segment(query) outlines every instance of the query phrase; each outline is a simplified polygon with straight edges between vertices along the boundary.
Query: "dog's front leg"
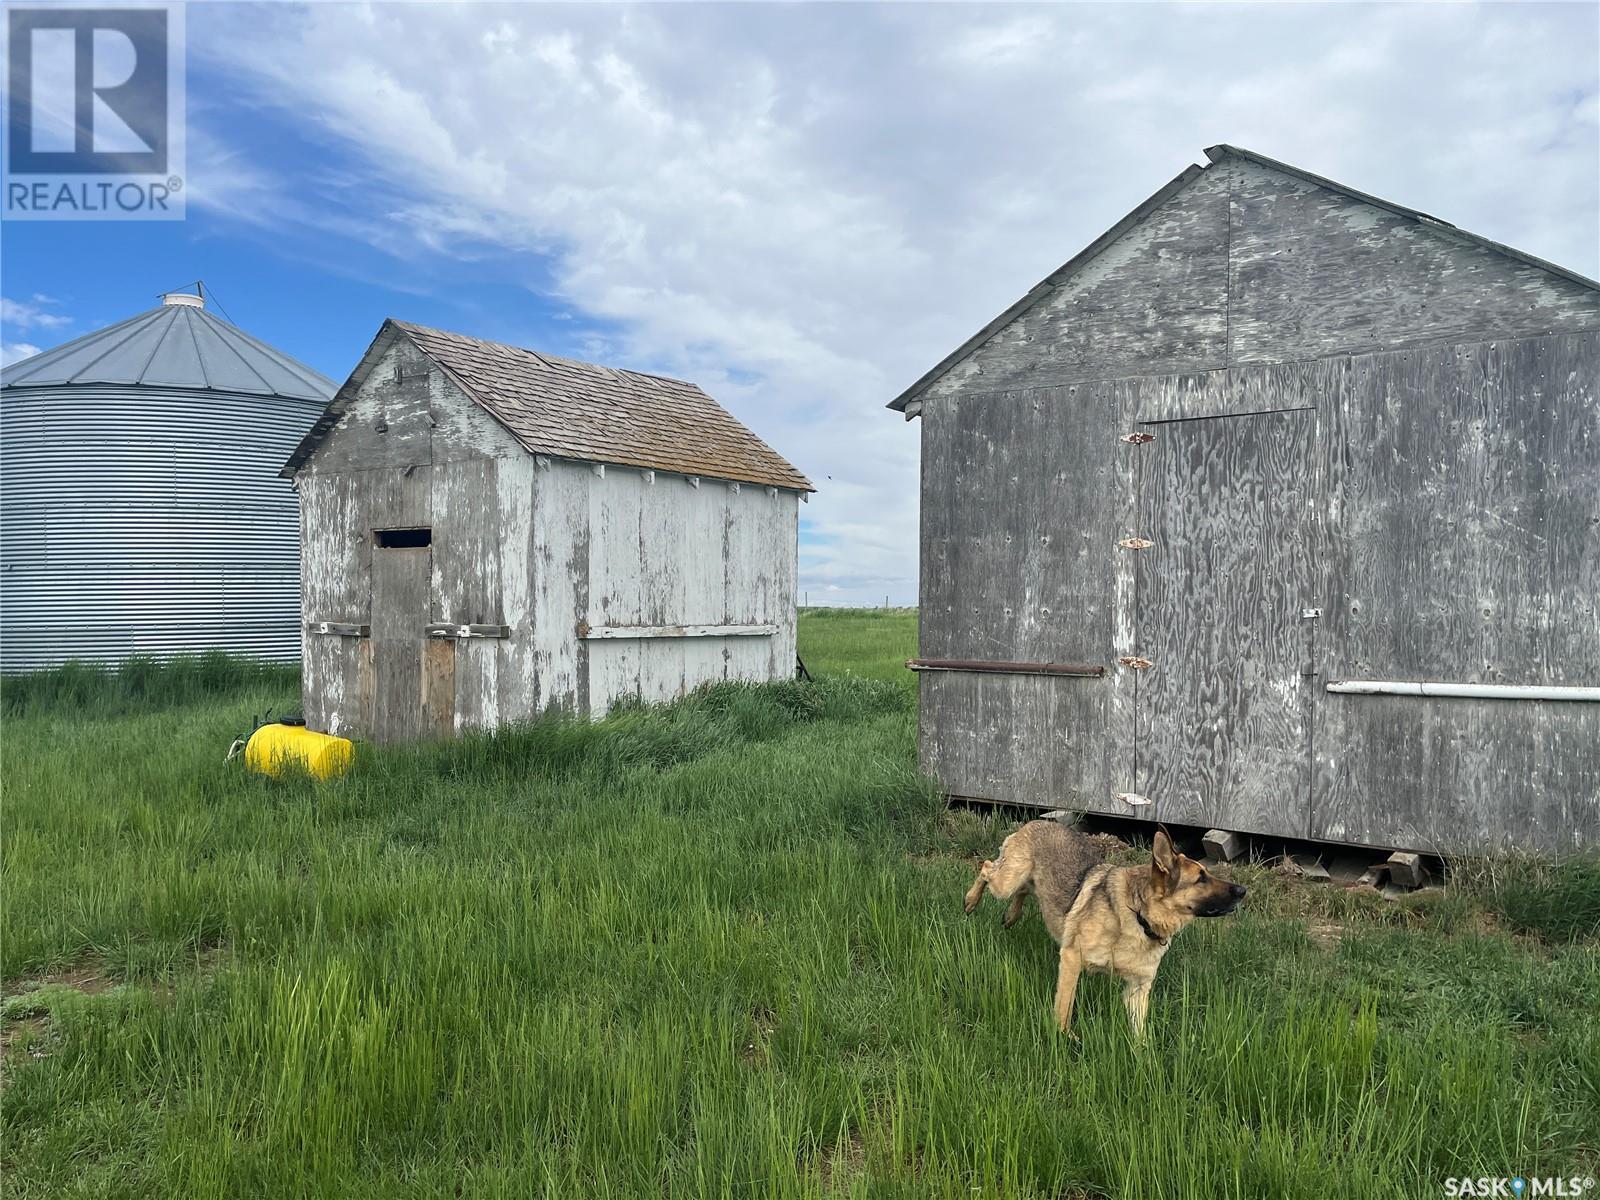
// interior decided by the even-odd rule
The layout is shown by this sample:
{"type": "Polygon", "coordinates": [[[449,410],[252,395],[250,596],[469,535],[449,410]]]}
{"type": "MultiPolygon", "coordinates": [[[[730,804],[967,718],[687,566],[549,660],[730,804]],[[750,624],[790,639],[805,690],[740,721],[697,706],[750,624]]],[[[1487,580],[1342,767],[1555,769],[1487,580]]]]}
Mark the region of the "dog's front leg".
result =
{"type": "Polygon", "coordinates": [[[1125,980],[1124,1002],[1135,1039],[1143,1039],[1148,1007],[1149,996],[1154,977],[1136,977],[1125,980]]]}
{"type": "Polygon", "coordinates": [[[1055,1002],[1055,1015],[1058,1028],[1062,1033],[1069,1030],[1077,985],[1083,964],[1081,954],[1069,943],[1064,943],[1060,950],[1058,986],[1055,1002]]]}
{"type": "Polygon", "coordinates": [[[966,894],[964,900],[964,912],[970,914],[976,909],[989,885],[989,876],[994,864],[986,860],[981,865],[972,886],[966,894]]]}

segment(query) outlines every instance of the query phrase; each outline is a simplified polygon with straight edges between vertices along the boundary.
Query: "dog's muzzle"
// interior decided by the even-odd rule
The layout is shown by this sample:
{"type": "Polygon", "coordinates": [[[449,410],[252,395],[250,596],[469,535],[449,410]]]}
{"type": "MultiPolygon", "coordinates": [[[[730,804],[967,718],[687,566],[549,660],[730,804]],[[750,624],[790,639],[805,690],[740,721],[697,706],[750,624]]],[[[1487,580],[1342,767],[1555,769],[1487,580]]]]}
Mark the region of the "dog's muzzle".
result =
{"type": "Polygon", "coordinates": [[[1238,884],[1230,884],[1226,894],[1212,901],[1196,912],[1199,917],[1216,917],[1226,915],[1238,908],[1246,894],[1246,888],[1238,884]]]}

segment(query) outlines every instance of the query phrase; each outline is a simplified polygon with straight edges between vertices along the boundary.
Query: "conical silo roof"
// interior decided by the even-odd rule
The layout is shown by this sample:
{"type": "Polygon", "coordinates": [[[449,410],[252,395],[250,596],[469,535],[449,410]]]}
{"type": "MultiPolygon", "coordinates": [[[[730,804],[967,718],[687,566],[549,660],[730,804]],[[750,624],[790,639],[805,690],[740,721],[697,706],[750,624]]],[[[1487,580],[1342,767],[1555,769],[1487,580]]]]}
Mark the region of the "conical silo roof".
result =
{"type": "Polygon", "coordinates": [[[220,391],[243,395],[327,401],[337,389],[333,382],[311,368],[206,311],[200,297],[172,293],[158,307],[7,366],[0,374],[0,386],[38,388],[98,384],[220,391]]]}

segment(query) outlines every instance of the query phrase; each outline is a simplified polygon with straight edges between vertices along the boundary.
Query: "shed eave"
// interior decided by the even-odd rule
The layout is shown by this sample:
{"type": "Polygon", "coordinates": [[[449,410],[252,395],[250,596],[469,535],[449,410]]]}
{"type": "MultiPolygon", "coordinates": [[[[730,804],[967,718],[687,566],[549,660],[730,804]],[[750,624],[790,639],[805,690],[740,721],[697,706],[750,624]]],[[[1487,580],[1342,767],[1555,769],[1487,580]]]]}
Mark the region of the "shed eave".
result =
{"type": "Polygon", "coordinates": [[[738,484],[742,486],[768,488],[797,495],[816,493],[817,489],[807,478],[804,488],[788,484],[775,483],[768,480],[687,471],[679,467],[666,467],[602,457],[585,458],[531,446],[518,439],[531,456],[582,466],[598,465],[621,470],[644,472],[684,479],[697,479],[709,485],[722,484],[738,484]]]}

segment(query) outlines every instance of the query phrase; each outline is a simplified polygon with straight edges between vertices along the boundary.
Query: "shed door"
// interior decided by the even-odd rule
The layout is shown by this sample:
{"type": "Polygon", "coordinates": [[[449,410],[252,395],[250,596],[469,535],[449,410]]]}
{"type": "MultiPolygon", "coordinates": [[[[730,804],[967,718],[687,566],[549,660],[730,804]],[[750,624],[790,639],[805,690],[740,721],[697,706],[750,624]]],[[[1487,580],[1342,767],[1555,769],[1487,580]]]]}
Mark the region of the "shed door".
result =
{"type": "Polygon", "coordinates": [[[430,619],[431,535],[427,530],[376,530],[372,550],[371,640],[373,657],[372,736],[381,743],[415,739],[426,731],[424,680],[426,629],[430,619]]]}
{"type": "Polygon", "coordinates": [[[1137,552],[1135,592],[1137,655],[1152,665],[1135,670],[1136,791],[1154,802],[1141,813],[1161,820],[1292,836],[1307,836],[1311,762],[1311,639],[1316,621],[1301,612],[1320,605],[1313,577],[1313,452],[1316,412],[1298,410],[1171,421],[1146,427],[1155,439],[1138,448],[1140,535],[1154,544],[1137,552]]]}

